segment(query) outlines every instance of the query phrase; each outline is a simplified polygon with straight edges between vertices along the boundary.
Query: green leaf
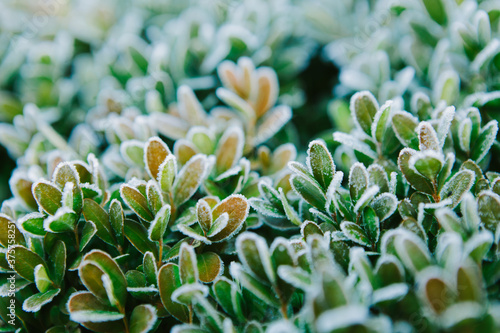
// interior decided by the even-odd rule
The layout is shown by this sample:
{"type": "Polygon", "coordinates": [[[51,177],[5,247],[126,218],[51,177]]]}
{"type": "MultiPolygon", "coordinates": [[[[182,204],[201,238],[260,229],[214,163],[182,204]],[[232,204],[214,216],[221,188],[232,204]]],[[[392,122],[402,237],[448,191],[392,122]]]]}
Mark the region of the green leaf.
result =
{"type": "Polygon", "coordinates": [[[405,178],[412,187],[419,191],[429,194],[434,194],[434,188],[430,181],[426,178],[417,173],[410,168],[409,162],[412,156],[414,156],[418,152],[409,148],[404,148],[400,153],[398,159],[398,165],[405,178]]]}
{"type": "Polygon", "coordinates": [[[63,282],[66,271],[66,267],[67,253],[66,244],[61,240],[57,240],[50,246],[46,244],[46,250],[49,255],[49,260],[47,264],[49,269],[50,275],[56,286],[60,286],[63,282]]]}
{"type": "Polygon", "coordinates": [[[435,130],[430,123],[423,121],[418,126],[417,130],[419,137],[419,147],[420,151],[432,150],[437,152],[441,152],[441,146],[437,134],[435,130]]]}
{"type": "Polygon", "coordinates": [[[395,111],[392,117],[392,126],[395,133],[400,142],[405,146],[415,149],[417,148],[419,143],[418,139],[418,135],[416,129],[419,123],[417,118],[416,118],[411,114],[405,111],[395,111]]]}
{"type": "Polygon", "coordinates": [[[12,254],[15,258],[15,263],[12,268],[22,277],[27,280],[33,282],[35,281],[34,271],[36,266],[41,264],[45,266],[43,259],[37,254],[29,250],[25,247],[18,245],[10,247],[8,255],[12,254]]]}
{"type": "Polygon", "coordinates": [[[354,120],[363,131],[371,137],[371,128],[373,120],[379,108],[378,104],[375,98],[371,93],[367,91],[362,91],[364,92],[359,92],[353,95],[350,102],[350,107],[354,120]]]}
{"type": "Polygon", "coordinates": [[[447,21],[447,16],[445,4],[444,5],[443,0],[422,0],[425,7],[431,18],[438,23],[442,25],[444,25],[447,21]]]}
{"type": "Polygon", "coordinates": [[[97,229],[95,224],[91,221],[87,221],[84,226],[81,237],[79,249],[81,253],[85,247],[92,239],[96,233],[97,229]]]}
{"type": "Polygon", "coordinates": [[[335,171],[335,165],[332,158],[330,153],[323,142],[318,140],[313,140],[309,145],[307,153],[308,155],[307,164],[310,172],[318,183],[319,183],[324,191],[327,190],[333,178],[335,171]]]}
{"type": "Polygon", "coordinates": [[[302,176],[297,175],[293,175],[290,181],[293,189],[307,202],[313,206],[321,210],[324,210],[326,203],[326,198],[324,193],[319,184],[315,181],[302,176]]]}
{"type": "Polygon", "coordinates": [[[351,167],[349,175],[349,188],[351,199],[355,202],[359,200],[364,193],[368,187],[368,173],[366,167],[361,163],[357,162],[351,167]]]}
{"type": "Polygon", "coordinates": [[[276,295],[271,288],[243,270],[243,267],[239,264],[233,261],[230,266],[230,272],[234,279],[235,279],[245,288],[253,294],[259,299],[269,305],[278,308],[280,304],[279,300],[276,295]]]}
{"type": "Polygon", "coordinates": [[[49,290],[52,285],[52,281],[51,281],[43,264],[40,264],[35,267],[34,271],[35,283],[38,290],[42,293],[44,293],[49,290]]]}
{"type": "Polygon", "coordinates": [[[158,177],[157,179],[161,189],[163,192],[170,193],[174,182],[174,180],[177,174],[177,160],[175,155],[171,154],[166,157],[164,162],[160,165],[159,170],[158,177]]]}
{"type": "Polygon", "coordinates": [[[381,193],[382,192],[389,192],[389,182],[388,178],[387,173],[383,168],[383,167],[377,164],[371,164],[367,169],[369,177],[369,185],[375,185],[379,187],[381,193]]]}
{"type": "Polygon", "coordinates": [[[212,289],[218,304],[223,308],[225,312],[232,316],[237,317],[240,321],[244,321],[247,319],[243,313],[243,301],[239,288],[236,283],[223,276],[217,279],[212,285],[212,289]]]}
{"type": "Polygon", "coordinates": [[[281,201],[282,207],[283,205],[283,210],[285,211],[286,217],[291,223],[299,227],[302,222],[301,219],[299,215],[288,201],[282,187],[279,188],[279,193],[281,201]]]}
{"type": "Polygon", "coordinates": [[[227,227],[229,220],[229,215],[228,213],[224,213],[218,217],[213,223],[211,227],[206,234],[207,238],[212,238],[227,227]]]}
{"type": "Polygon", "coordinates": [[[374,209],[370,207],[366,207],[363,211],[363,225],[364,229],[369,237],[373,242],[373,243],[377,243],[379,239],[380,235],[380,220],[376,213],[374,209]]]}
{"type": "Polygon", "coordinates": [[[258,279],[263,282],[272,284],[275,282],[276,278],[268,248],[265,240],[261,237],[253,233],[245,232],[238,237],[236,241],[236,249],[241,263],[245,266],[246,270],[250,272],[258,279]]]}
{"type": "Polygon", "coordinates": [[[62,208],[62,193],[57,187],[46,181],[43,180],[38,182],[33,185],[33,193],[36,200],[39,206],[46,212],[51,215],[54,215],[61,206],[62,208]]]}
{"type": "Polygon", "coordinates": [[[249,203],[255,211],[262,215],[266,217],[277,218],[286,218],[286,215],[278,208],[271,203],[267,201],[257,198],[250,198],[249,203]]]}
{"type": "Polygon", "coordinates": [[[75,229],[75,225],[78,217],[75,212],[66,207],[61,207],[54,215],[47,217],[44,221],[44,228],[46,231],[55,233],[72,231],[75,229]]]}
{"type": "Polygon", "coordinates": [[[443,166],[444,162],[442,155],[432,150],[428,150],[423,152],[418,152],[412,156],[409,161],[409,166],[416,171],[428,179],[432,181],[436,180],[443,166]]]}
{"type": "Polygon", "coordinates": [[[445,184],[441,190],[440,195],[442,199],[451,198],[452,202],[451,206],[454,207],[458,205],[465,194],[467,192],[471,189],[474,183],[475,177],[474,171],[467,170],[463,170],[458,172],[445,184]]]}
{"type": "MultiPolygon", "coordinates": [[[[4,248],[8,248],[9,246],[14,244],[21,245],[25,245],[25,240],[23,235],[18,229],[14,220],[8,216],[4,214],[0,213],[0,243],[4,248]]],[[[26,219],[23,219],[22,225],[26,223],[26,219]]]]}
{"type": "Polygon", "coordinates": [[[128,140],[122,142],[120,146],[120,153],[122,157],[129,165],[136,166],[143,168],[145,167],[144,160],[144,143],[140,141],[136,140],[128,140]]]}
{"type": "Polygon", "coordinates": [[[201,228],[206,232],[211,229],[212,223],[212,212],[211,208],[205,200],[201,199],[197,202],[196,208],[197,212],[197,216],[198,222],[201,228]]]}
{"type": "Polygon", "coordinates": [[[220,257],[216,254],[212,252],[206,252],[197,256],[197,264],[199,275],[199,280],[204,283],[208,283],[212,282],[219,276],[223,273],[224,268],[224,264],[220,257]]]}
{"type": "Polygon", "coordinates": [[[160,241],[164,236],[168,226],[170,219],[171,209],[170,205],[166,204],[159,210],[154,219],[151,223],[148,232],[148,236],[150,240],[155,241],[160,241]]]}
{"type": "Polygon", "coordinates": [[[498,124],[496,120],[492,120],[482,128],[480,133],[478,137],[475,141],[474,145],[471,151],[471,159],[477,162],[477,163],[481,162],[488,153],[496,138],[498,131],[498,124]]]}
{"type": "Polygon", "coordinates": [[[123,319],[124,315],[113,308],[100,302],[95,296],[88,292],[75,292],[70,296],[67,307],[70,313],[70,319],[75,322],[82,324],[86,328],[99,332],[107,332],[111,333],[124,331],[123,319]]]}
{"type": "Polygon", "coordinates": [[[151,137],[145,145],[144,150],[144,160],[146,167],[146,169],[150,177],[154,179],[158,179],[159,172],[160,166],[165,160],[167,156],[171,154],[171,153],[167,145],[158,137],[151,137]]]}
{"type": "Polygon", "coordinates": [[[157,214],[159,210],[163,207],[164,204],[163,197],[158,186],[155,181],[151,180],[147,183],[146,193],[147,191],[147,198],[148,204],[150,209],[153,214],[157,214]]]}
{"type": "Polygon", "coordinates": [[[379,109],[375,115],[372,125],[371,132],[374,139],[379,143],[383,142],[384,136],[385,135],[389,120],[390,120],[392,101],[388,101],[379,109]]]}
{"type": "Polygon", "coordinates": [[[101,281],[103,284],[109,300],[111,304],[120,308],[124,308],[127,295],[126,284],[126,280],[124,275],[120,268],[114,259],[111,258],[106,252],[99,250],[93,250],[83,257],[82,266],[85,262],[91,264],[101,270],[109,279],[109,286],[106,281],[105,277],[101,277],[101,281]]]}
{"type": "Polygon", "coordinates": [[[45,305],[51,302],[54,297],[60,293],[61,289],[54,289],[41,293],[35,294],[27,298],[23,303],[22,307],[24,311],[29,312],[38,312],[45,305]]]}
{"type": "Polygon", "coordinates": [[[145,333],[150,332],[153,328],[157,320],[156,308],[149,304],[142,304],[137,306],[136,306],[132,312],[130,320],[130,333],[145,333]]]}
{"type": "Polygon", "coordinates": [[[212,211],[212,219],[217,220],[222,214],[227,213],[228,215],[228,221],[226,227],[209,239],[213,242],[218,242],[231,237],[241,229],[248,215],[250,207],[247,200],[244,196],[237,194],[233,194],[226,198],[215,206],[212,211]]]}
{"type": "Polygon", "coordinates": [[[69,183],[73,183],[71,203],[69,207],[77,213],[81,212],[82,206],[83,194],[79,186],[79,175],[76,169],[73,165],[68,162],[64,162],[58,164],[53,174],[53,183],[57,185],[61,190],[65,190],[69,183]]]}
{"type": "Polygon", "coordinates": [[[158,286],[161,300],[163,304],[166,309],[171,315],[177,319],[182,322],[189,322],[189,312],[188,308],[184,305],[174,302],[171,297],[174,291],[182,285],[179,268],[176,264],[168,263],[160,268],[158,275],[158,286]]]}
{"type": "Polygon", "coordinates": [[[409,232],[406,232],[401,235],[395,238],[394,243],[395,248],[398,255],[401,260],[407,268],[416,272],[420,271],[430,265],[431,261],[431,258],[426,246],[421,239],[414,234],[409,232]]]}
{"type": "Polygon", "coordinates": [[[142,253],[146,253],[147,251],[151,251],[157,258],[159,254],[158,249],[156,243],[150,240],[148,236],[148,230],[141,224],[126,218],[124,226],[124,232],[126,237],[134,247],[142,253]]]}
{"type": "Polygon", "coordinates": [[[492,191],[484,191],[479,194],[477,201],[478,207],[478,212],[482,223],[484,223],[485,227],[490,230],[496,230],[498,227],[498,221],[500,221],[500,196],[492,191]]]}
{"type": "Polygon", "coordinates": [[[91,199],[84,199],[83,213],[85,220],[93,222],[96,228],[96,232],[97,236],[105,242],[111,245],[116,245],[116,241],[112,227],[110,221],[108,214],[101,206],[91,199]]]}
{"type": "Polygon", "coordinates": [[[356,243],[367,247],[371,246],[371,242],[367,235],[365,233],[363,229],[355,223],[347,221],[343,221],[340,225],[342,231],[345,235],[347,237],[352,241],[356,243]]]}
{"type": "Polygon", "coordinates": [[[149,209],[148,202],[144,195],[136,189],[124,183],[120,188],[120,193],[121,197],[130,209],[143,219],[147,221],[153,221],[154,217],[153,213],[149,209]]]}
{"type": "Polygon", "coordinates": [[[306,242],[310,235],[318,235],[323,236],[324,234],[322,230],[320,228],[315,222],[311,221],[303,221],[305,222],[301,224],[301,235],[306,242]]]}
{"type": "Polygon", "coordinates": [[[371,205],[381,222],[385,220],[391,216],[396,211],[398,204],[397,198],[394,194],[388,193],[382,193],[372,200],[371,205]]]}
{"type": "Polygon", "coordinates": [[[232,126],[227,129],[218,143],[216,153],[216,162],[215,166],[216,172],[219,175],[223,173],[231,168],[236,165],[236,164],[242,156],[244,143],[244,134],[242,130],[239,126],[232,126]]]}
{"type": "Polygon", "coordinates": [[[109,220],[114,234],[118,242],[118,244],[123,245],[124,235],[124,218],[123,209],[121,203],[117,199],[113,199],[110,205],[109,210],[109,220]]]}
{"type": "MultiPolygon", "coordinates": [[[[21,229],[25,232],[31,235],[44,237],[47,232],[43,227],[44,221],[44,214],[36,212],[35,213],[31,213],[24,216],[18,220],[18,224],[21,229]]],[[[7,232],[3,233],[4,232],[0,233],[7,236],[7,232]]]]}
{"type": "Polygon", "coordinates": [[[182,243],[180,248],[179,257],[179,261],[180,277],[183,284],[192,284],[197,283],[199,279],[199,275],[197,262],[196,255],[194,251],[194,248],[186,243],[182,243]]]}
{"type": "Polygon", "coordinates": [[[207,157],[201,154],[199,154],[192,157],[184,166],[180,171],[173,184],[174,202],[176,206],[179,206],[191,198],[201,184],[205,176],[206,170],[208,164],[207,157]]]}
{"type": "Polygon", "coordinates": [[[144,254],[143,263],[143,271],[145,276],[147,280],[147,284],[150,285],[156,285],[157,283],[157,269],[156,260],[153,253],[148,251],[144,254]]]}

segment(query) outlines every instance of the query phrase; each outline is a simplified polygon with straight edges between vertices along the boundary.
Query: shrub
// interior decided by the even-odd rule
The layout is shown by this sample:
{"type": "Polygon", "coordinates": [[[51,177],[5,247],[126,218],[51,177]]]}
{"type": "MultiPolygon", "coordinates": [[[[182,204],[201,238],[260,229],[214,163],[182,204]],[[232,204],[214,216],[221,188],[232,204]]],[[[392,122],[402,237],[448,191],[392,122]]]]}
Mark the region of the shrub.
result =
{"type": "Polygon", "coordinates": [[[0,141],[18,163],[8,182],[12,197],[2,202],[0,217],[0,330],[7,332],[208,332],[497,332],[500,328],[500,175],[497,171],[500,39],[499,6],[495,1],[410,1],[404,2],[348,0],[336,2],[319,0],[254,2],[220,1],[157,2],[53,3],[33,9],[27,3],[5,4],[6,22],[1,26],[0,39],[7,41],[0,51],[2,75],[0,79],[0,141]],[[311,96],[308,90],[316,49],[322,50],[324,63],[332,60],[339,71],[339,81],[332,93],[311,96]],[[316,133],[304,148],[300,141],[304,118],[325,119],[329,115],[333,129],[316,133]],[[31,15],[31,24],[20,31],[14,21],[31,15]]]}

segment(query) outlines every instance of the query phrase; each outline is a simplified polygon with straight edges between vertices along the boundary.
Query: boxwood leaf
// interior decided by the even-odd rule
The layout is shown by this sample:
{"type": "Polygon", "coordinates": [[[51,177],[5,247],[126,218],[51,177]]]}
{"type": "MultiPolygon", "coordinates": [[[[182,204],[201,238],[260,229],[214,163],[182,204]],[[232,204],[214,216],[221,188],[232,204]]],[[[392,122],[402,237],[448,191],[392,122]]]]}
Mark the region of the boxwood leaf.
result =
{"type": "Polygon", "coordinates": [[[151,223],[148,230],[148,236],[150,240],[155,241],[160,241],[164,236],[168,226],[170,219],[171,209],[170,205],[166,204],[159,210],[154,219],[151,223]]]}
{"type": "Polygon", "coordinates": [[[236,249],[240,260],[248,271],[250,271],[256,278],[265,283],[274,283],[276,279],[275,272],[273,268],[268,248],[265,240],[261,237],[253,233],[245,232],[238,237],[236,241],[236,249]]]}
{"type": "Polygon", "coordinates": [[[349,174],[349,188],[351,199],[355,202],[359,200],[368,187],[368,182],[369,176],[366,167],[362,163],[356,162],[351,168],[349,174]]]}
{"type": "Polygon", "coordinates": [[[66,207],[61,207],[54,215],[47,217],[44,221],[44,228],[46,231],[55,233],[72,231],[75,229],[75,225],[78,217],[75,212],[70,209],[66,207]]]}
{"type": "MultiPolygon", "coordinates": [[[[21,245],[25,245],[25,239],[23,234],[18,229],[14,220],[8,216],[4,214],[0,213],[0,243],[4,248],[8,248],[9,246],[14,244],[21,245]]],[[[26,224],[26,218],[24,218],[20,224],[26,224]]],[[[32,216],[38,213],[29,214],[32,216]]],[[[38,231],[36,228],[33,230],[38,231]]],[[[38,214],[34,216],[39,216],[38,214]]]]}
{"type": "Polygon", "coordinates": [[[432,181],[436,180],[444,164],[443,155],[432,150],[428,150],[423,152],[417,152],[410,158],[409,163],[410,168],[411,168],[422,175],[428,179],[432,181]]]}
{"type": "Polygon", "coordinates": [[[482,128],[480,133],[474,144],[474,145],[471,151],[471,159],[479,163],[486,156],[494,142],[496,138],[498,130],[498,124],[496,120],[492,120],[482,128]]]}
{"type": "Polygon", "coordinates": [[[151,180],[149,180],[147,186],[146,191],[147,195],[147,199],[150,210],[153,214],[157,214],[159,210],[163,207],[164,204],[163,197],[158,186],[155,181],[151,180]]]}
{"type": "Polygon", "coordinates": [[[217,146],[216,155],[216,166],[215,164],[216,173],[219,175],[232,168],[242,156],[244,143],[244,134],[242,130],[239,126],[232,126],[227,129],[219,141],[217,146]]]}
{"type": "Polygon", "coordinates": [[[160,268],[158,275],[158,286],[161,300],[164,306],[171,315],[177,319],[182,322],[189,322],[189,312],[188,308],[184,305],[177,303],[172,300],[172,295],[174,291],[182,285],[180,275],[180,271],[178,266],[172,263],[168,263],[160,268]]]}
{"type": "Polygon", "coordinates": [[[151,178],[157,179],[160,170],[160,166],[165,160],[167,156],[171,154],[171,153],[167,145],[158,137],[151,137],[145,145],[144,152],[144,160],[146,167],[146,169],[151,178]]]}
{"type": "Polygon", "coordinates": [[[451,206],[454,207],[458,205],[465,193],[470,190],[474,183],[475,175],[473,171],[467,170],[462,170],[458,172],[446,183],[444,185],[440,192],[441,199],[451,198],[452,202],[451,206]]]}
{"type": "Polygon", "coordinates": [[[290,181],[292,187],[306,202],[319,209],[324,210],[326,203],[326,197],[323,191],[318,183],[314,180],[301,176],[297,175],[293,175],[290,181]]]}
{"type": "Polygon", "coordinates": [[[388,101],[379,109],[375,115],[371,128],[372,137],[378,142],[382,142],[384,138],[384,135],[386,131],[388,121],[390,117],[392,101],[388,101]]]}
{"type": "Polygon", "coordinates": [[[23,246],[16,245],[9,248],[15,256],[15,264],[12,268],[22,277],[29,281],[34,282],[35,280],[34,271],[35,267],[41,264],[45,266],[43,259],[39,255],[23,246]]]}
{"type": "Polygon", "coordinates": [[[362,91],[364,92],[359,92],[353,95],[350,102],[350,107],[354,120],[363,131],[371,137],[371,126],[374,118],[379,108],[378,104],[375,98],[371,93],[367,91],[362,91]]]}
{"type": "Polygon", "coordinates": [[[110,205],[109,210],[109,220],[114,234],[117,240],[119,245],[123,245],[124,235],[124,218],[123,209],[120,201],[113,199],[110,205]]]}
{"type": "Polygon", "coordinates": [[[212,224],[212,212],[211,208],[205,200],[201,199],[197,202],[196,208],[197,212],[197,219],[199,224],[202,229],[206,232],[211,228],[212,224]]]}
{"type": "Polygon", "coordinates": [[[212,282],[219,276],[223,273],[224,268],[224,264],[220,257],[216,253],[210,252],[206,252],[197,256],[197,264],[199,275],[199,280],[204,283],[208,283],[212,282]]]}
{"type": "Polygon", "coordinates": [[[40,264],[35,267],[34,271],[35,283],[38,290],[42,293],[44,293],[49,290],[52,285],[52,282],[48,275],[48,274],[43,264],[40,264]]]}
{"type": "Polygon", "coordinates": [[[225,228],[211,238],[211,241],[218,242],[231,237],[240,230],[248,215],[250,207],[247,200],[244,196],[238,194],[234,194],[229,196],[215,206],[212,211],[212,216],[213,220],[217,220],[222,214],[227,213],[228,215],[228,221],[225,228]]]}
{"type": "Polygon", "coordinates": [[[109,279],[109,286],[107,286],[106,279],[102,277],[102,281],[108,294],[108,298],[112,305],[116,306],[120,309],[124,309],[127,294],[126,287],[127,286],[125,277],[115,260],[110,257],[110,255],[103,251],[99,250],[92,250],[83,257],[82,265],[85,263],[90,263],[101,270],[109,279]]]}
{"type": "Polygon", "coordinates": [[[177,174],[177,160],[174,154],[169,154],[159,168],[158,178],[157,179],[159,184],[162,191],[168,193],[171,191],[174,180],[177,174]]]}
{"type": "Polygon", "coordinates": [[[33,194],[40,208],[49,214],[54,215],[61,206],[62,208],[62,192],[57,187],[46,181],[42,180],[33,185],[33,194]]]}
{"type": "Polygon", "coordinates": [[[392,117],[392,126],[395,133],[400,142],[405,146],[415,149],[417,148],[419,143],[418,136],[416,129],[419,123],[417,118],[408,112],[404,111],[395,111],[392,117]]]}
{"type": "Polygon", "coordinates": [[[116,245],[116,240],[114,234],[113,229],[111,225],[108,213],[97,203],[91,199],[84,199],[83,213],[85,220],[93,222],[96,228],[96,232],[97,236],[105,242],[111,245],[116,245]]]}
{"type": "Polygon", "coordinates": [[[498,222],[500,219],[500,196],[492,191],[484,191],[479,194],[477,201],[478,205],[478,212],[482,223],[484,223],[485,227],[490,230],[496,230],[498,222]]]}
{"type": "Polygon", "coordinates": [[[73,321],[81,324],[87,328],[97,332],[109,332],[111,333],[124,331],[123,319],[124,315],[112,307],[104,304],[92,294],[89,292],[75,292],[70,296],[67,307],[70,313],[70,319],[73,321]]]}
{"type": "Polygon", "coordinates": [[[79,249],[81,253],[85,247],[92,239],[96,233],[97,229],[95,224],[91,221],[87,221],[84,226],[81,237],[80,242],[79,249]]]}
{"type": "Polygon", "coordinates": [[[424,121],[419,124],[417,130],[419,137],[419,147],[420,151],[433,150],[437,152],[441,152],[441,146],[437,134],[435,130],[430,123],[424,121]]]}
{"type": "Polygon", "coordinates": [[[416,272],[421,270],[430,265],[431,261],[431,258],[429,253],[427,247],[422,240],[413,233],[406,232],[394,239],[394,245],[397,253],[399,257],[406,267],[416,272]]]}
{"type": "Polygon", "coordinates": [[[159,254],[158,249],[156,243],[150,240],[148,236],[148,230],[141,224],[129,219],[126,219],[124,225],[124,232],[126,237],[134,247],[142,253],[146,253],[147,251],[151,251],[157,258],[159,254]]]}
{"type": "Polygon", "coordinates": [[[23,303],[22,307],[24,311],[29,312],[37,312],[45,305],[51,302],[54,297],[60,293],[61,289],[53,289],[42,293],[35,294],[27,298],[23,303]]]}
{"type": "Polygon", "coordinates": [[[173,184],[174,202],[176,206],[179,206],[191,198],[201,184],[205,176],[208,163],[205,155],[199,154],[192,157],[184,166],[180,171],[173,184]]]}
{"type": "Polygon", "coordinates": [[[182,243],[181,246],[179,256],[179,261],[180,277],[183,284],[192,284],[197,283],[199,279],[199,275],[196,257],[194,250],[194,248],[186,243],[182,243]]]}
{"type": "Polygon", "coordinates": [[[131,210],[135,212],[138,216],[147,221],[153,221],[154,217],[153,213],[150,211],[147,199],[141,192],[131,186],[127,185],[128,184],[123,184],[120,188],[120,193],[121,197],[131,210]]]}
{"type": "Polygon", "coordinates": [[[150,332],[153,328],[157,320],[157,312],[155,307],[149,304],[143,304],[136,306],[132,312],[130,320],[130,333],[145,333],[150,332]]]}
{"type": "Polygon", "coordinates": [[[248,273],[244,271],[242,266],[236,262],[232,262],[230,266],[230,272],[233,277],[245,288],[253,294],[259,299],[271,306],[276,307],[280,306],[279,300],[276,295],[269,286],[261,282],[257,279],[248,273]]]}
{"type": "Polygon", "coordinates": [[[347,221],[343,221],[340,225],[342,231],[347,238],[352,241],[358,244],[365,246],[371,246],[371,243],[368,237],[362,228],[355,223],[347,221]]]}
{"type": "Polygon", "coordinates": [[[404,148],[400,153],[398,159],[398,165],[405,178],[412,187],[419,191],[429,194],[434,194],[434,188],[431,182],[427,178],[422,176],[414,171],[410,167],[409,162],[413,154],[414,156],[418,152],[410,148],[404,148]]]}
{"type": "Polygon", "coordinates": [[[330,153],[323,142],[318,140],[313,140],[309,145],[307,153],[308,157],[307,160],[307,164],[310,172],[318,183],[319,183],[324,191],[327,190],[333,178],[335,171],[335,165],[333,161],[332,157],[330,153]]]}

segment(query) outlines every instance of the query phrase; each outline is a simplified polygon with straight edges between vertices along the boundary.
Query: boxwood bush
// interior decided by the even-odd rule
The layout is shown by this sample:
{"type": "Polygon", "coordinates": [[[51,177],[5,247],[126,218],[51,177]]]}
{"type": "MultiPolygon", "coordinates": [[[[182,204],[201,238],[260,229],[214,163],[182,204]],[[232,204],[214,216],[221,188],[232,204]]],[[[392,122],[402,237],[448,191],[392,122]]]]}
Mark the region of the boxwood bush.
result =
{"type": "Polygon", "coordinates": [[[0,332],[222,332],[499,332],[500,326],[500,161],[497,137],[500,114],[500,2],[493,0],[269,0],[214,0],[6,1],[0,5],[0,141],[3,147],[0,224],[0,332]]]}

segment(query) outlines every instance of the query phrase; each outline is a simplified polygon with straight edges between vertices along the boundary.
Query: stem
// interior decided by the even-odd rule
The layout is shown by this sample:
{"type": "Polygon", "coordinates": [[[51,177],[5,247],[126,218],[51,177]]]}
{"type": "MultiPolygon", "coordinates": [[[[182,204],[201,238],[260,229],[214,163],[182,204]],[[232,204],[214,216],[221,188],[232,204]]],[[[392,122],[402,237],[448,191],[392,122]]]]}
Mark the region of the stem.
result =
{"type": "Polygon", "coordinates": [[[159,243],[159,253],[158,264],[158,268],[160,268],[162,264],[163,245],[163,238],[160,238],[159,243]]]}
{"type": "Polygon", "coordinates": [[[285,302],[281,302],[281,307],[280,309],[282,314],[284,318],[284,319],[288,319],[287,308],[287,304],[285,302]]]}
{"type": "Polygon", "coordinates": [[[188,308],[189,310],[189,324],[192,324],[193,322],[193,306],[191,305],[190,304],[188,308]]]}
{"type": "Polygon", "coordinates": [[[78,222],[75,226],[74,232],[76,241],[76,248],[78,252],[80,251],[79,246],[80,246],[79,242],[80,243],[79,239],[78,230],[78,222]]]}

